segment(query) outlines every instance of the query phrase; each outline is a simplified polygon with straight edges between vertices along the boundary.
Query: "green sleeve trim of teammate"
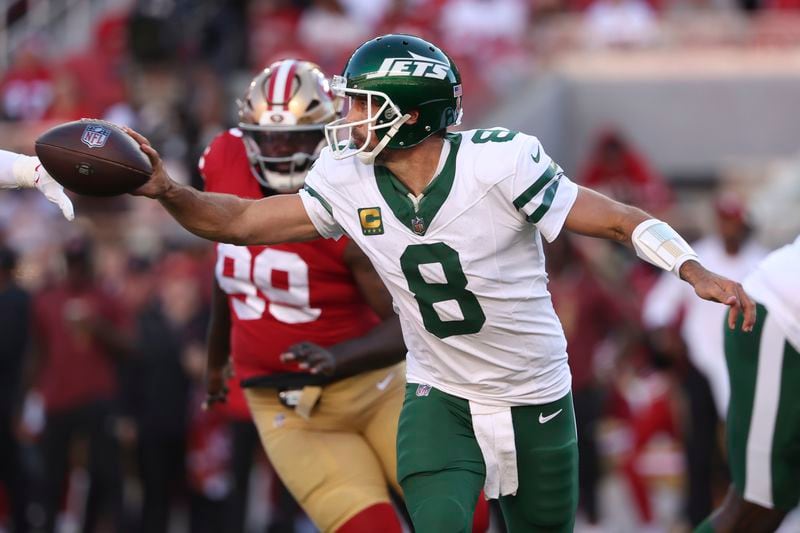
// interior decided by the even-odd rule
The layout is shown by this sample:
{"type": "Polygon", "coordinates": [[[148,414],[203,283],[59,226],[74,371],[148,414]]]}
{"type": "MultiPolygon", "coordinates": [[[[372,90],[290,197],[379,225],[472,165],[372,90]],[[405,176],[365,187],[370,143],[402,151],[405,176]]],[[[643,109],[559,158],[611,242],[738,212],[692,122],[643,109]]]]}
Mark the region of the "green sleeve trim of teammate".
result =
{"type": "Polygon", "coordinates": [[[397,219],[415,233],[423,235],[449,195],[454,182],[456,157],[461,140],[461,134],[448,134],[447,139],[450,143],[451,149],[441,173],[423,190],[417,211],[409,196],[409,191],[385,166],[375,166],[375,175],[378,189],[397,219]]]}
{"type": "Polygon", "coordinates": [[[304,189],[313,197],[317,199],[332,217],[332,209],[330,205],[320,194],[307,184],[305,184],[304,189]]]}

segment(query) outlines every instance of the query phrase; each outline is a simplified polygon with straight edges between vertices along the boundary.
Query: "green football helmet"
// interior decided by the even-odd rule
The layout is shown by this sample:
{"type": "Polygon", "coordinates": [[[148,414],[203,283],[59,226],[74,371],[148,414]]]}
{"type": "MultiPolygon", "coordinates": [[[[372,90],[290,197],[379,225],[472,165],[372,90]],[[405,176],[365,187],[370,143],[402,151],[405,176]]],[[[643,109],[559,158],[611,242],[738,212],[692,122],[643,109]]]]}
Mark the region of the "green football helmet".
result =
{"type": "Polygon", "coordinates": [[[453,61],[440,49],[427,41],[411,35],[391,34],[372,39],[358,47],[347,62],[342,76],[334,76],[331,86],[334,95],[341,97],[366,96],[367,119],[349,123],[346,117],[332,122],[325,126],[327,140],[335,159],[343,159],[357,154],[362,161],[370,164],[383,148],[403,149],[415,146],[431,135],[461,121],[462,88],[460,75],[453,61]],[[366,140],[358,147],[351,137],[352,127],[367,124],[366,140]],[[420,114],[415,124],[405,124],[410,117],[409,112],[416,110],[420,114]],[[370,151],[366,151],[373,134],[380,142],[370,151]]]}

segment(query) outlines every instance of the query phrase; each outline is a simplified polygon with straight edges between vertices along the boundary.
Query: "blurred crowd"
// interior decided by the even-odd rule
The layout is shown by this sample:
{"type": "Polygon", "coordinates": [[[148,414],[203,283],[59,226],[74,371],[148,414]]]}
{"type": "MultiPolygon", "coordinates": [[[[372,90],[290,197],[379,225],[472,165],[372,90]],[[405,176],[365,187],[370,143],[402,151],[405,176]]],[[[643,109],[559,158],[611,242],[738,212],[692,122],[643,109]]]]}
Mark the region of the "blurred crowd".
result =
{"type": "MultiPolygon", "coordinates": [[[[270,470],[251,423],[232,409],[201,410],[213,254],[210,244],[186,234],[153,202],[127,198],[75,198],[79,219],[70,225],[37,193],[7,192],[0,197],[0,524],[23,531],[51,531],[57,522],[64,531],[167,531],[218,532],[303,530],[305,522],[270,470]]],[[[30,154],[35,137],[54,123],[98,116],[139,129],[158,147],[173,177],[203,188],[195,165],[206,144],[221,130],[236,124],[235,102],[253,73],[281,56],[314,59],[327,73],[338,73],[354,46],[373,34],[394,31],[416,33],[439,43],[454,56],[464,78],[468,126],[515,84],[536,70],[553,40],[546,23],[565,13],[579,19],[582,37],[554,41],[592,47],[656,46],[666,38],[660,20],[688,11],[766,14],[800,7],[794,0],[308,0],[170,1],[140,0],[123,13],[106,13],[95,22],[90,46],[69,58],[54,53],[44,36],[33,35],[16,49],[10,69],[0,73],[0,145],[30,154]]],[[[685,500],[673,523],[698,524],[728,485],[720,428],[727,399],[727,376],[721,354],[722,310],[705,308],[677,278],[663,274],[614,245],[564,236],[547,248],[552,298],[568,339],[581,458],[581,517],[587,530],[600,524],[599,485],[610,474],[622,479],[641,530],[666,527],[652,500],[658,486],[678,487],[685,500]]],[[[738,280],[767,252],[755,242],[746,199],[729,192],[714,193],[711,224],[687,227],[672,216],[678,194],[627,138],[612,129],[597,133],[596,145],[574,180],[663,217],[690,237],[709,268],[738,280]]],[[[24,15],[27,2],[16,2],[5,15],[10,23],[24,15]]]]}

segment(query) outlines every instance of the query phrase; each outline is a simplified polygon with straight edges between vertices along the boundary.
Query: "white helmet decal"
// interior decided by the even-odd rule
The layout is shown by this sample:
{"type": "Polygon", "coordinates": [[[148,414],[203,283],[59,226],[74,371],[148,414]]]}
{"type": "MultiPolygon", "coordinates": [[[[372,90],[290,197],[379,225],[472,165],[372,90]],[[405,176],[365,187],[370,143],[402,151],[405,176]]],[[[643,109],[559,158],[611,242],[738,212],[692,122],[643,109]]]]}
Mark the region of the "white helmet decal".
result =
{"type": "Polygon", "coordinates": [[[404,58],[385,58],[377,71],[366,75],[367,80],[386,76],[404,76],[425,77],[439,79],[445,79],[448,73],[450,67],[448,63],[435,59],[426,57],[410,51],[408,52],[412,59],[404,58]]]}

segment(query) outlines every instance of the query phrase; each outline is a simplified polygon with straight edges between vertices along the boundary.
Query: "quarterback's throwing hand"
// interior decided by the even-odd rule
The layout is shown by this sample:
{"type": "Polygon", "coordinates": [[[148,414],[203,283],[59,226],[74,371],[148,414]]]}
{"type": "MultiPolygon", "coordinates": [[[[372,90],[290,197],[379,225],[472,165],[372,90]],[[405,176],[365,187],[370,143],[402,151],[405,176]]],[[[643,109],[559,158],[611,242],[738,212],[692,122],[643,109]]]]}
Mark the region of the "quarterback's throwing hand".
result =
{"type": "Polygon", "coordinates": [[[142,135],[127,127],[123,127],[124,131],[138,142],[142,151],[147,155],[153,168],[153,172],[148,181],[142,186],[131,193],[132,195],[141,196],[157,199],[165,194],[173,183],[166,171],[159,154],[152,146],[148,139],[142,135]]]}
{"type": "Polygon", "coordinates": [[[301,369],[307,370],[312,374],[321,374],[329,376],[334,374],[336,370],[336,357],[332,352],[316,344],[309,342],[303,342],[291,346],[285,353],[281,354],[281,362],[288,363],[296,362],[301,369]]]}
{"type": "Polygon", "coordinates": [[[706,300],[719,302],[730,307],[727,322],[730,329],[735,329],[739,314],[743,313],[742,330],[747,332],[752,331],[756,318],[756,307],[754,302],[746,293],[740,283],[733,281],[708,270],[695,261],[687,261],[681,268],[680,277],[692,285],[697,295],[706,300]]]}

